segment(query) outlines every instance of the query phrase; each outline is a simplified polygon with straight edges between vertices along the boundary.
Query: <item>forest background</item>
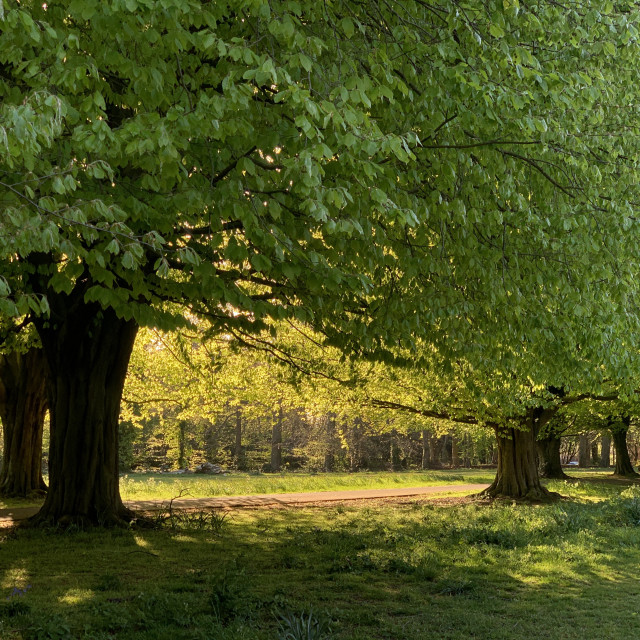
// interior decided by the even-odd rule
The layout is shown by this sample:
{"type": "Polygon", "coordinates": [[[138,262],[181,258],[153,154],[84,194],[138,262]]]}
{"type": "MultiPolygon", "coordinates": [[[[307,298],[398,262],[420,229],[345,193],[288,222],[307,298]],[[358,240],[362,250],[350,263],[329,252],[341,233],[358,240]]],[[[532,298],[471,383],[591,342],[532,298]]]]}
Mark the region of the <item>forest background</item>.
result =
{"type": "MultiPolygon", "coordinates": [[[[200,336],[183,332],[171,334],[146,329],[138,335],[127,379],[121,413],[119,461],[121,473],[190,471],[207,461],[227,471],[262,473],[289,471],[318,472],[396,471],[418,469],[489,467],[497,465],[497,446],[494,434],[485,427],[426,417],[404,410],[374,408],[375,396],[391,383],[394,397],[403,397],[403,384],[388,366],[361,365],[360,375],[368,378],[368,385],[355,387],[354,364],[349,365],[354,383],[346,386],[336,375],[326,376],[277,359],[277,353],[237,347],[230,335],[203,343],[200,336]]],[[[560,463],[570,466],[608,467],[615,464],[616,454],[607,425],[584,412],[561,415],[560,463]]],[[[319,360],[326,357],[345,373],[348,366],[340,362],[340,354],[321,347],[290,326],[280,333],[298,338],[298,346],[319,360]]],[[[634,465],[640,460],[640,432],[633,420],[627,435],[628,452],[634,465]]],[[[44,421],[43,468],[46,472],[48,452],[48,421],[44,421]]]]}

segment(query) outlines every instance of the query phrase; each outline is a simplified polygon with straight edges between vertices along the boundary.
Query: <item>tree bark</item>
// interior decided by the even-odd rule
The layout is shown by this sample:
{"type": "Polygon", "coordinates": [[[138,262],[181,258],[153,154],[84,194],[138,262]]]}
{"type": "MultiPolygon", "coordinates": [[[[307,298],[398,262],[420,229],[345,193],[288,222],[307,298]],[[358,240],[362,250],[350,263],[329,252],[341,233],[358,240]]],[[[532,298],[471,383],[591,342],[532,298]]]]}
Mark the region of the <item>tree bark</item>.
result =
{"type": "Polygon", "coordinates": [[[120,319],[112,309],[103,310],[98,304],[84,302],[83,298],[54,294],[49,299],[52,310],[50,320],[38,319],[36,323],[47,364],[50,423],[49,489],[44,505],[32,520],[35,524],[46,523],[66,525],[70,524],[107,526],[121,524],[134,518],[134,513],[124,507],[119,494],[118,459],[118,427],[120,403],[128,364],[138,327],[135,321],[120,319]]]}
{"type": "Polygon", "coordinates": [[[496,433],[498,448],[498,465],[496,477],[491,486],[482,492],[480,496],[540,502],[548,502],[557,498],[557,494],[550,492],[541,484],[536,461],[536,436],[539,430],[554,414],[554,410],[531,409],[520,428],[496,429],[496,433]]]}
{"type": "Polygon", "coordinates": [[[620,425],[612,430],[612,436],[616,457],[614,475],[625,477],[637,477],[639,474],[633,468],[628,451],[627,440],[627,434],[629,429],[630,419],[624,416],[620,425]]]}
{"type": "Polygon", "coordinates": [[[611,466],[611,440],[610,436],[606,435],[601,435],[601,450],[600,465],[603,467],[607,467],[611,466]]]}
{"type": "Polygon", "coordinates": [[[0,356],[0,417],[3,427],[3,449],[2,464],[0,468],[0,495],[4,497],[27,497],[35,494],[42,495],[47,488],[42,476],[42,447],[43,425],[47,408],[46,393],[45,363],[42,351],[37,348],[32,348],[25,353],[16,352],[0,356]]]}
{"type": "Polygon", "coordinates": [[[277,417],[273,424],[272,433],[270,464],[270,468],[272,472],[278,472],[281,470],[282,462],[282,434],[283,412],[282,407],[280,404],[277,417]]]}
{"type": "Polygon", "coordinates": [[[539,437],[536,442],[539,459],[539,473],[541,478],[556,479],[565,479],[569,477],[564,473],[561,462],[560,454],[561,438],[554,435],[549,435],[543,438],[539,437]]]}

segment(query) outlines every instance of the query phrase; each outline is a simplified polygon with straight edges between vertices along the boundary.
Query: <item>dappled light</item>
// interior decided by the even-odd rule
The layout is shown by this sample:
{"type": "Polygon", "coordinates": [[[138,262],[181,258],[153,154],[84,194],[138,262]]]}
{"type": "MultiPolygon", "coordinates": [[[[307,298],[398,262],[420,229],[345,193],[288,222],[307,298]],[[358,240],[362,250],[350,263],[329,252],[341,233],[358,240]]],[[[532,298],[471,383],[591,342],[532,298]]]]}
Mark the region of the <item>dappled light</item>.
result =
{"type": "Polygon", "coordinates": [[[635,568],[640,548],[639,490],[596,486],[591,491],[601,492],[597,503],[578,496],[559,504],[547,506],[489,506],[473,503],[449,505],[426,501],[371,506],[346,504],[320,509],[235,511],[216,535],[206,530],[156,531],[69,532],[52,535],[30,530],[20,531],[1,542],[0,554],[13,560],[2,570],[3,612],[12,604],[14,613],[3,621],[3,630],[57,624],[75,634],[81,628],[91,634],[114,633],[120,638],[138,638],[145,634],[167,634],[186,639],[205,626],[220,638],[274,638],[280,614],[301,616],[314,601],[313,614],[323,620],[335,638],[387,636],[414,639],[459,638],[481,634],[496,637],[495,617],[509,622],[503,637],[508,638],[514,626],[532,638],[576,638],[575,619],[586,617],[593,632],[617,640],[636,630],[635,568]],[[27,580],[31,587],[24,595],[11,595],[12,587],[27,580]],[[614,622],[622,617],[629,621],[618,633],[614,622]]]}

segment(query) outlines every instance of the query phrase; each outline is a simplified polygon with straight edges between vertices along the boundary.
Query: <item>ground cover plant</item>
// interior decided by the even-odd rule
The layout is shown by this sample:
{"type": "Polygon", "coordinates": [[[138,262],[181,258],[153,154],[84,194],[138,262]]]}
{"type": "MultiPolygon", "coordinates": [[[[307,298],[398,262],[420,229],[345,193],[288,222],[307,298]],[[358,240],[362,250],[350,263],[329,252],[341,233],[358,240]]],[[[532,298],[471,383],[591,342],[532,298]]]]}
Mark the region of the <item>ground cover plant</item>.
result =
{"type": "Polygon", "coordinates": [[[545,638],[629,638],[640,634],[636,567],[640,559],[640,490],[637,486],[585,481],[549,483],[549,488],[571,497],[553,505],[525,506],[506,503],[465,503],[456,498],[444,504],[427,500],[346,504],[324,508],[268,509],[231,512],[224,518],[186,520],[161,530],[21,530],[3,533],[0,549],[0,638],[27,640],[49,638],[126,639],[213,638],[219,639],[328,638],[356,640],[384,639],[545,638]]]}

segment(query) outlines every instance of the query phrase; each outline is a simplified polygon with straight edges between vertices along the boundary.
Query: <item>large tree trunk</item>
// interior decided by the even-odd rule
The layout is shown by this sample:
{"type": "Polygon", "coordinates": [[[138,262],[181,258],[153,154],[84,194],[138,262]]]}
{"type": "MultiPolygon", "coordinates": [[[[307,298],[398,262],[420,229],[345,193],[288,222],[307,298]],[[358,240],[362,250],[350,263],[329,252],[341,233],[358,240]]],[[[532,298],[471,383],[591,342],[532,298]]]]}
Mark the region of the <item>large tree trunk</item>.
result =
{"type": "Polygon", "coordinates": [[[505,498],[529,501],[551,501],[558,496],[541,485],[536,462],[536,436],[539,430],[554,414],[554,410],[531,409],[521,428],[496,429],[496,433],[498,448],[498,465],[496,477],[490,487],[479,495],[494,498],[505,498]]]}
{"type": "Polygon", "coordinates": [[[561,438],[554,435],[549,435],[545,437],[539,437],[536,442],[539,459],[539,473],[541,477],[551,479],[565,479],[569,477],[564,472],[561,463],[560,452],[561,442],[561,438]]]}
{"type": "Polygon", "coordinates": [[[3,427],[3,449],[2,464],[0,468],[0,495],[4,497],[25,497],[36,494],[43,494],[47,487],[42,477],[41,469],[43,425],[47,408],[46,395],[45,363],[42,351],[36,348],[32,348],[24,354],[16,352],[0,356],[0,417],[3,427]]]}
{"type": "Polygon", "coordinates": [[[112,309],[102,310],[99,305],[54,294],[50,300],[52,313],[50,321],[38,320],[36,324],[48,366],[50,423],[49,490],[44,505],[32,520],[37,523],[108,525],[120,524],[132,520],[135,514],[123,506],[119,493],[118,460],[118,425],[121,397],[128,364],[137,331],[137,323],[119,318],[112,309]]]}
{"type": "Polygon", "coordinates": [[[616,457],[614,475],[625,477],[637,477],[639,474],[633,468],[628,451],[627,440],[627,434],[629,429],[630,419],[624,416],[621,423],[616,428],[612,429],[612,435],[616,457]]]}

